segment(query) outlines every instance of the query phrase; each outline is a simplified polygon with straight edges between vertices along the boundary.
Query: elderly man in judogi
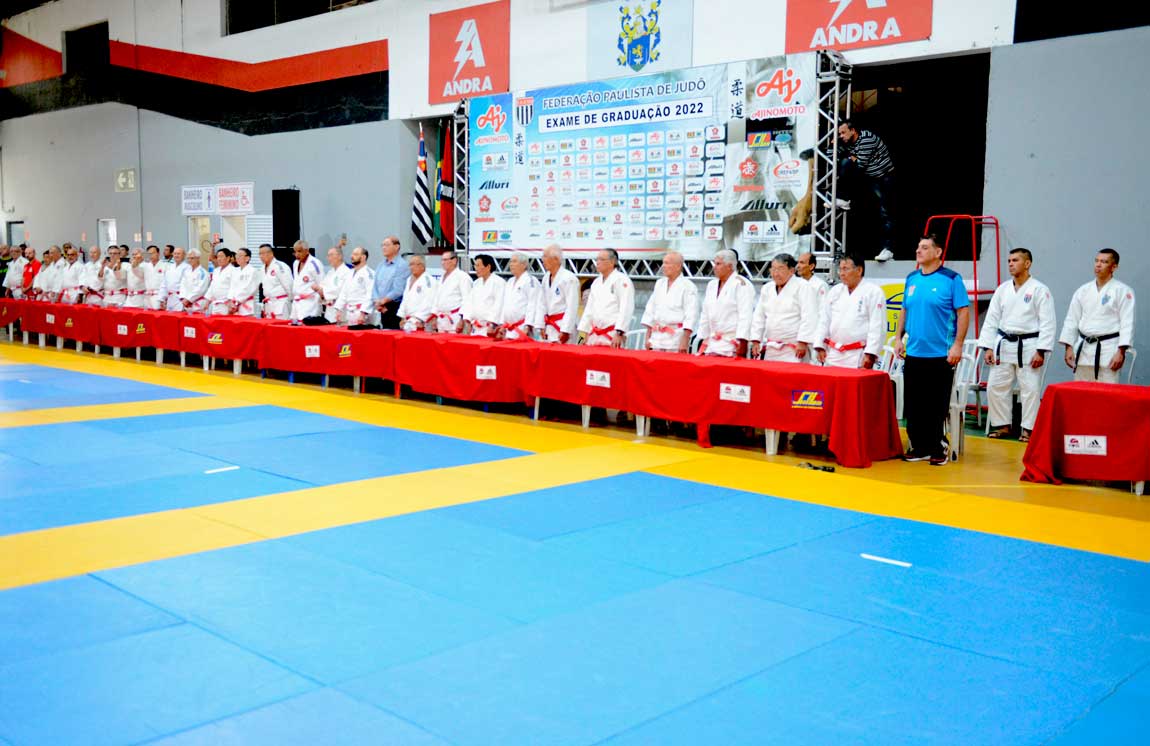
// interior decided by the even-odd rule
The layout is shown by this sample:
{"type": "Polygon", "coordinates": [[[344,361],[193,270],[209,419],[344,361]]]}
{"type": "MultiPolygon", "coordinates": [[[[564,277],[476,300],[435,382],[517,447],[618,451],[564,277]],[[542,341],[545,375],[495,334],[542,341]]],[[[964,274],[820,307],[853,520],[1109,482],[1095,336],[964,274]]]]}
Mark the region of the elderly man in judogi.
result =
{"type": "Polygon", "coordinates": [[[789,253],[775,255],[770,264],[771,281],[763,285],[754,313],[751,327],[752,357],[774,362],[802,362],[807,359],[809,348],[817,342],[819,314],[817,299],[811,285],[795,274],[796,261],[789,253]]]}
{"type": "Polygon", "coordinates": [[[1120,260],[1119,253],[1110,247],[1098,251],[1094,261],[1095,280],[1080,287],[1073,295],[1059,340],[1065,347],[1064,359],[1069,367],[1075,371],[1075,380],[1118,383],[1119,373],[1125,362],[1125,350],[1132,345],[1135,314],[1135,296],[1132,288],[1113,277],[1120,260]]]}
{"type": "Polygon", "coordinates": [[[101,259],[102,253],[100,247],[94,245],[89,248],[88,255],[88,260],[85,264],[80,276],[80,281],[83,286],[84,305],[103,306],[103,282],[100,275],[103,264],[101,259]]]}
{"type": "Polygon", "coordinates": [[[710,280],[705,291],[696,333],[700,340],[697,354],[723,357],[746,357],[755,302],[755,292],[752,282],[737,273],[737,256],[734,251],[727,249],[717,252],[712,262],[714,279],[710,280]]]}
{"type": "Polygon", "coordinates": [[[111,245],[108,249],[107,255],[98,272],[99,279],[102,283],[103,293],[103,306],[108,307],[122,307],[125,303],[127,297],[126,278],[127,271],[122,266],[119,246],[111,245]]]}
{"type": "Polygon", "coordinates": [[[812,252],[804,252],[798,256],[795,269],[797,275],[810,285],[815,296],[820,312],[830,290],[828,283],[816,274],[817,261],[812,252]]]}
{"type": "Polygon", "coordinates": [[[501,323],[505,281],[494,273],[495,264],[492,256],[485,254],[475,256],[475,271],[477,276],[464,302],[463,313],[465,328],[471,336],[481,336],[494,337],[501,323]]]}
{"type": "Polygon", "coordinates": [[[237,272],[234,262],[234,253],[226,248],[219,248],[214,255],[216,269],[211,274],[211,281],[206,295],[209,315],[228,315],[232,312],[229,303],[231,288],[237,272]]]}
{"type": "Polygon", "coordinates": [[[658,279],[645,307],[641,322],[648,330],[646,349],[667,352],[688,352],[691,337],[698,318],[698,292],[693,282],[683,275],[683,257],[678,251],[669,251],[663,256],[662,269],[663,276],[658,279]]]}
{"type": "Polygon", "coordinates": [[[169,264],[164,274],[164,286],[163,291],[165,295],[164,307],[167,311],[174,312],[184,311],[184,307],[180,298],[180,289],[184,277],[191,268],[186,259],[186,253],[184,247],[176,247],[173,252],[173,264],[169,264]]]}
{"type": "Polygon", "coordinates": [[[338,316],[349,327],[367,326],[372,324],[375,311],[373,300],[373,292],[375,281],[375,273],[368,265],[369,253],[363,246],[356,246],[351,253],[352,269],[348,280],[343,285],[335,304],[338,316]]]}
{"type": "Polygon", "coordinates": [[[304,319],[321,316],[321,303],[319,294],[315,286],[322,281],[324,273],[319,261],[310,253],[308,245],[304,240],[298,240],[293,246],[294,261],[293,268],[291,318],[294,323],[304,319]]]}
{"type": "Polygon", "coordinates": [[[345,264],[342,249],[338,246],[329,248],[327,255],[329,269],[323,277],[322,281],[313,283],[313,288],[319,295],[323,308],[323,316],[330,324],[338,323],[339,317],[335,304],[338,298],[343,285],[351,276],[351,269],[345,264]]]}
{"type": "Polygon", "coordinates": [[[533,327],[538,328],[542,342],[565,344],[578,340],[580,289],[578,277],[563,266],[563,256],[561,248],[556,244],[551,244],[543,249],[542,260],[545,270],[540,281],[540,289],[533,327]]]}
{"type": "Polygon", "coordinates": [[[514,252],[509,260],[509,268],[513,277],[505,283],[500,326],[496,334],[497,338],[509,341],[529,339],[536,314],[539,300],[540,284],[528,271],[529,263],[527,256],[519,252],[514,252]]]}
{"type": "Polygon", "coordinates": [[[260,267],[251,261],[251,251],[245,247],[240,247],[235,254],[236,270],[232,282],[228,300],[230,312],[234,315],[248,317],[255,317],[261,278],[260,267]]]}
{"type": "Polygon", "coordinates": [[[400,317],[402,330],[406,332],[425,331],[434,313],[434,302],[439,283],[427,272],[424,256],[412,255],[408,259],[410,274],[405,284],[403,298],[396,313],[400,317]]]}
{"type": "Polygon", "coordinates": [[[179,298],[183,310],[188,313],[204,313],[208,302],[206,296],[211,280],[209,273],[201,264],[201,253],[199,249],[193,248],[188,253],[188,270],[183,274],[179,291],[179,298]]]}
{"type": "Polygon", "coordinates": [[[1012,250],[1008,257],[1008,269],[1011,279],[1001,284],[994,293],[977,344],[983,350],[986,364],[991,367],[987,385],[990,438],[1002,438],[1010,433],[1012,420],[1011,391],[1017,378],[1022,406],[1021,441],[1027,441],[1033,428],[1039,407],[1040,389],[1047,357],[1054,349],[1056,326],[1054,302],[1049,288],[1030,275],[1033,258],[1029,249],[1019,247],[1012,250]]]}
{"type": "Polygon", "coordinates": [[[876,284],[865,280],[865,261],[860,255],[848,254],[840,259],[838,270],[840,282],[828,291],[820,312],[816,346],[818,360],[826,366],[850,368],[873,368],[881,353],[886,337],[886,305],[884,291],[876,284]]]}
{"type": "Polygon", "coordinates": [[[166,300],[166,292],[165,288],[167,271],[173,266],[162,261],[159,247],[151,244],[145,252],[145,261],[150,268],[146,273],[145,281],[146,289],[145,295],[146,299],[146,307],[151,310],[163,310],[166,300]]]}
{"type": "Polygon", "coordinates": [[[126,281],[125,288],[127,296],[124,304],[125,308],[145,309],[149,307],[148,284],[152,271],[152,266],[145,259],[143,250],[138,247],[131,250],[129,263],[126,269],[125,279],[126,281]]]}
{"type": "Polygon", "coordinates": [[[588,346],[609,346],[622,349],[634,314],[634,285],[618,266],[618,253],[612,249],[599,250],[596,259],[596,265],[599,275],[593,281],[578,328],[588,346]]]}
{"type": "Polygon", "coordinates": [[[268,244],[260,244],[259,255],[262,266],[261,276],[262,312],[263,318],[285,320],[291,317],[291,308],[293,281],[292,271],[288,264],[275,258],[273,247],[268,244]]]}
{"type": "Polygon", "coordinates": [[[461,333],[463,326],[463,306],[472,286],[472,279],[466,271],[460,269],[458,256],[452,249],[441,254],[441,263],[444,273],[438,284],[434,301],[432,331],[440,333],[461,333]]]}
{"type": "Polygon", "coordinates": [[[67,264],[64,274],[60,302],[68,304],[76,304],[80,302],[84,291],[83,280],[85,264],[79,260],[79,249],[66,242],[65,246],[65,257],[67,264]]]}

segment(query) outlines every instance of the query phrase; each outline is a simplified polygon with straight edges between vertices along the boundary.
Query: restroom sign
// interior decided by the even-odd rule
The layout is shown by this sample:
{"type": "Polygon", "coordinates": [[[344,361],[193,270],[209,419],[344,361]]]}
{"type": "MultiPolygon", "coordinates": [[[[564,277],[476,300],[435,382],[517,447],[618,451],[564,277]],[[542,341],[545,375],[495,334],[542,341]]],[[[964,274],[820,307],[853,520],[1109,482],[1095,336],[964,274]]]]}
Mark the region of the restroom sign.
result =
{"type": "Polygon", "coordinates": [[[217,213],[221,215],[231,215],[252,214],[254,210],[254,182],[241,182],[243,183],[216,184],[217,213]]]}

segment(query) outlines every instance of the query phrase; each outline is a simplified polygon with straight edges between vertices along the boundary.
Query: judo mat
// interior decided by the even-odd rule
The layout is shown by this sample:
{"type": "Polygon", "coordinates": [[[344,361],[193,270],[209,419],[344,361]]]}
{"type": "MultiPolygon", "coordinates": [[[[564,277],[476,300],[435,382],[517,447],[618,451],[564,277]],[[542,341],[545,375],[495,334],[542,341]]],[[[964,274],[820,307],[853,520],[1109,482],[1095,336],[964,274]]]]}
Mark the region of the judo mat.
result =
{"type": "Polygon", "coordinates": [[[71,381],[22,391],[21,405],[0,412],[0,744],[699,744],[1146,743],[1150,734],[1150,537],[1145,521],[875,481],[860,473],[823,474],[728,451],[707,452],[653,439],[638,441],[521,419],[81,356],[0,346],[0,378],[71,381]],[[77,401],[75,421],[67,418],[73,387],[106,392],[77,401]]]}

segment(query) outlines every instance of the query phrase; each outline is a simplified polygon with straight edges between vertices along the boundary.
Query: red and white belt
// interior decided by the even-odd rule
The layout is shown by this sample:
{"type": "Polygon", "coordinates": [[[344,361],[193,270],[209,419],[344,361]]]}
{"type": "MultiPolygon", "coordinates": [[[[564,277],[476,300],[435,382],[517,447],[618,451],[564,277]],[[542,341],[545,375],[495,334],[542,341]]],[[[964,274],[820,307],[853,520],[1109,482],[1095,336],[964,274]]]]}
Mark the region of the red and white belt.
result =
{"type": "Polygon", "coordinates": [[[294,295],[293,302],[297,302],[305,300],[316,297],[316,293],[309,293],[295,296],[294,295]]]}
{"type": "Polygon", "coordinates": [[[87,296],[101,299],[104,297],[102,291],[89,288],[86,293],[87,296]]]}
{"type": "Polygon", "coordinates": [[[149,291],[143,290],[126,290],[127,295],[134,297],[145,295],[149,291]]]}
{"type": "Polygon", "coordinates": [[[566,315],[566,311],[561,313],[545,315],[544,319],[545,323],[545,327],[553,327],[557,332],[562,333],[562,329],[560,328],[559,323],[566,315]]]}
{"type": "Polygon", "coordinates": [[[858,341],[841,345],[828,338],[823,341],[827,346],[840,352],[844,352],[862,349],[866,347],[865,341],[858,341]]]}
{"type": "Polygon", "coordinates": [[[521,318],[520,320],[507,324],[503,325],[506,332],[516,331],[525,324],[527,318],[521,318]]]}
{"type": "Polygon", "coordinates": [[[592,327],[590,336],[597,336],[610,338],[616,328],[614,324],[604,327],[592,327]]]}
{"type": "Polygon", "coordinates": [[[679,323],[674,325],[654,326],[652,328],[652,332],[668,334],[674,334],[678,332],[683,328],[683,324],[679,323]]]}
{"type": "Polygon", "coordinates": [[[778,340],[769,339],[764,341],[764,346],[774,349],[780,349],[787,347],[795,348],[797,346],[795,342],[789,342],[778,340]]]}
{"type": "Polygon", "coordinates": [[[447,312],[436,312],[435,316],[439,319],[443,319],[450,320],[452,316],[456,315],[461,311],[461,307],[459,307],[447,312]]]}

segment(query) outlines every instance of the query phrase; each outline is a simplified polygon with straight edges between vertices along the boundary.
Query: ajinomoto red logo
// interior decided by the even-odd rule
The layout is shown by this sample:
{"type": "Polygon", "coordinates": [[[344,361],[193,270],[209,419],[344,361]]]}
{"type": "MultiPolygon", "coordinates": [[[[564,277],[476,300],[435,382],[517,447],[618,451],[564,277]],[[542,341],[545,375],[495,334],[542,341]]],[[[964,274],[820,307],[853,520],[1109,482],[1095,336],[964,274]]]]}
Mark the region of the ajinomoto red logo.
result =
{"type": "Polygon", "coordinates": [[[467,97],[509,91],[509,50],[510,0],[500,0],[499,2],[477,5],[429,16],[429,104],[452,103],[467,97]]]}
{"type": "Polygon", "coordinates": [[[898,43],[929,38],[931,34],[933,4],[931,0],[788,0],[787,13],[786,52],[792,54],[827,48],[842,50],[898,43]]]}

